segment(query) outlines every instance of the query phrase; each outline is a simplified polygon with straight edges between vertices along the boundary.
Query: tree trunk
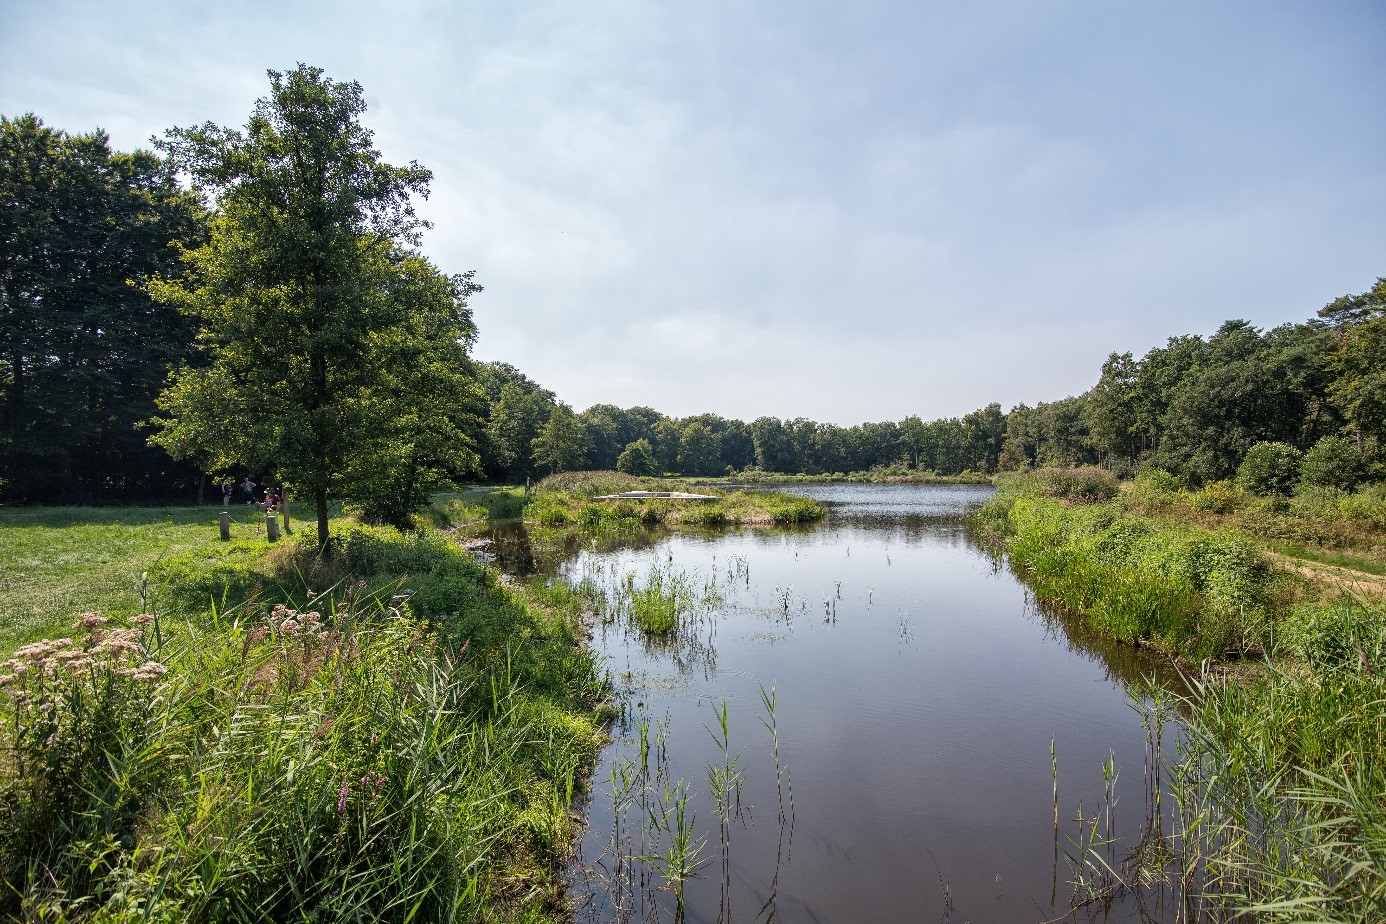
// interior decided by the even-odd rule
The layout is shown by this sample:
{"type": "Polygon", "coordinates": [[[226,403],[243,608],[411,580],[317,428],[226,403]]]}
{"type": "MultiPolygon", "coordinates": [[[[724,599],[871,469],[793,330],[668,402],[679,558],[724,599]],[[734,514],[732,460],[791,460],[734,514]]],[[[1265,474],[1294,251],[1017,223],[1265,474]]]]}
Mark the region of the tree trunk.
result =
{"type": "Polygon", "coordinates": [[[328,520],[328,504],[327,493],[325,489],[317,489],[315,494],[318,534],[318,547],[320,553],[326,550],[329,541],[328,520]]]}

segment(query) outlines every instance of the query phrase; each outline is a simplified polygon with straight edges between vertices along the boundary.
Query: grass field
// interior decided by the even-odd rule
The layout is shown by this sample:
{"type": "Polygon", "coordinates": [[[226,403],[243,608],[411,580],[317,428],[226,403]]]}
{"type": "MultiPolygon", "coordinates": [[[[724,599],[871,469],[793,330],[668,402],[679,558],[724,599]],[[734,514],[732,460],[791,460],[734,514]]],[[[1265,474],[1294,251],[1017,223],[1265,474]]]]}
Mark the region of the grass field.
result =
{"type": "MultiPolygon", "coordinates": [[[[258,555],[268,551],[263,514],[256,508],[232,507],[232,544],[219,540],[218,518],[221,507],[208,506],[188,508],[0,508],[0,657],[31,640],[63,634],[78,613],[95,610],[120,618],[137,614],[141,608],[141,575],[157,568],[162,560],[191,556],[219,556],[231,551],[244,555],[258,555]]],[[[161,589],[155,580],[145,588],[156,597],[161,589]]]]}
{"type": "Polygon", "coordinates": [[[319,555],[311,528],[271,544],[258,511],[235,509],[232,542],[220,541],[216,509],[28,509],[0,511],[3,635],[0,684],[0,919],[65,921],[230,921],[373,920],[539,922],[565,918],[561,874],[577,822],[573,810],[602,737],[604,676],[581,643],[572,596],[505,584],[438,529],[486,511],[473,495],[442,498],[422,529],[408,534],[335,516],[330,555],[319,555]]]}

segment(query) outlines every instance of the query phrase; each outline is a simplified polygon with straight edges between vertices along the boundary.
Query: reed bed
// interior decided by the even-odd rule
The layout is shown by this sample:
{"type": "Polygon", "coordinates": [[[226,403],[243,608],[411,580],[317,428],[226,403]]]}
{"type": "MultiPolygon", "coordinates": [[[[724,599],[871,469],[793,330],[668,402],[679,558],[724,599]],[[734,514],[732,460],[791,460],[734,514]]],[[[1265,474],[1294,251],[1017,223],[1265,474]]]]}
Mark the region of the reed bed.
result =
{"type": "MultiPolygon", "coordinates": [[[[74,921],[459,920],[531,921],[563,918],[561,867],[573,833],[572,809],[598,746],[602,676],[577,640],[567,608],[505,586],[440,537],[360,527],[340,532],[335,556],[315,564],[292,548],[264,568],[283,577],[284,587],[253,586],[244,600],[191,617],[143,613],[119,620],[85,613],[66,638],[21,646],[0,673],[5,690],[0,757],[0,914],[13,918],[74,921]],[[290,573],[323,590],[284,601],[290,573]],[[335,587],[314,582],[342,572],[335,587]]],[[[192,555],[170,573],[180,581],[197,574],[192,555]]],[[[175,593],[199,596],[209,588],[183,585],[175,593]]],[[[223,600],[240,593],[234,581],[220,588],[223,600]]]]}
{"type": "Polygon", "coordinates": [[[549,476],[536,486],[524,514],[526,519],[544,526],[579,526],[585,528],[635,528],[659,525],[674,527],[785,526],[817,522],[826,516],[826,507],[811,499],[775,491],[733,491],[720,493],[716,501],[697,501],[657,498],[630,500],[595,501],[594,497],[636,490],[693,492],[703,490],[687,482],[634,477],[612,472],[573,472],[549,476]]]}
{"type": "Polygon", "coordinates": [[[1070,505],[1055,497],[1008,490],[988,501],[975,520],[1003,543],[1008,556],[1025,574],[1038,596],[1083,614],[1094,627],[1130,643],[1151,645],[1192,660],[1264,650],[1269,637],[1269,615],[1272,603],[1269,568],[1252,542],[1234,533],[1205,531],[1155,523],[1102,505],[1070,505]]]}
{"type": "Polygon", "coordinates": [[[1089,819],[1070,855],[1078,905],[1104,907],[1119,893],[1170,890],[1181,922],[1245,921],[1378,923],[1386,919],[1386,611],[1379,601],[1351,595],[1328,599],[1285,592],[1251,540],[1239,533],[1139,518],[1131,510],[1168,517],[1192,503],[1211,510],[1236,492],[1224,487],[1203,490],[1197,500],[1155,477],[1142,478],[1111,499],[1078,497],[1098,483],[1064,490],[1062,481],[1039,474],[1011,480],[972,520],[1005,550],[1040,595],[1084,615],[1096,628],[1128,641],[1154,644],[1201,666],[1190,671],[1187,691],[1175,696],[1148,689],[1138,703],[1152,728],[1171,723],[1181,729],[1175,754],[1156,751],[1147,769],[1146,824],[1141,846],[1127,857],[1111,855],[1105,820],[1089,819]],[[1232,670],[1205,659],[1256,655],[1232,670]]]}

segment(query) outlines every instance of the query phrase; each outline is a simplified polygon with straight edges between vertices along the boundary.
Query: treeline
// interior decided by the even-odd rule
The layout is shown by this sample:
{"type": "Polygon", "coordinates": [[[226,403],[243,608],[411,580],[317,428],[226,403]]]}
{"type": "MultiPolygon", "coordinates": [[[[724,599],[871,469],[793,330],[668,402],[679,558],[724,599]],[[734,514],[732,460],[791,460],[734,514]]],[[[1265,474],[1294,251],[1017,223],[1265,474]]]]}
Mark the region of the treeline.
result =
{"type": "Polygon", "coordinates": [[[186,495],[202,474],[149,444],[140,423],[153,415],[155,401],[171,369],[191,358],[194,332],[192,324],[173,307],[153,301],[141,286],[150,278],[180,273],[179,248],[193,246],[206,234],[206,217],[199,198],[181,187],[166,161],[149,152],[115,153],[102,131],[71,136],[48,127],[32,115],[0,121],[0,493],[9,500],[86,499],[186,495]]]}
{"type": "MultiPolygon", "coordinates": [[[[452,375],[432,407],[387,415],[392,420],[416,419],[402,452],[371,457],[369,481],[388,484],[391,464],[409,473],[407,494],[430,482],[476,478],[512,483],[562,470],[619,469],[637,474],[720,475],[754,469],[777,473],[832,474],[886,469],[953,474],[1088,463],[1128,471],[1148,462],[1196,485],[1233,476],[1253,445],[1270,442],[1302,454],[1329,440],[1340,456],[1347,446],[1362,469],[1381,462],[1386,435],[1386,279],[1369,291],[1335,300],[1310,320],[1262,332],[1245,321],[1228,321],[1213,336],[1181,335],[1138,359],[1129,353],[1110,355],[1094,388],[1076,397],[1003,411],[996,402],[959,417],[873,422],[847,427],[807,420],[764,417],[748,422],[708,413],[673,419],[650,407],[594,406],[578,412],[509,364],[471,362],[466,338],[452,354],[452,375]],[[425,416],[446,420],[447,427],[428,427],[425,416]]],[[[152,152],[115,153],[103,132],[69,135],[29,115],[0,119],[0,500],[11,502],[129,501],[196,497],[208,485],[204,470],[240,474],[193,452],[183,462],[166,421],[160,445],[150,445],[158,398],[175,371],[216,363],[196,342],[196,326],[171,298],[151,298],[194,272],[183,257],[216,240],[217,211],[179,183],[173,160],[152,152]]],[[[199,415],[228,417],[225,440],[234,444],[257,427],[257,410],[230,384],[222,402],[197,404],[199,415]]],[[[467,274],[448,298],[474,336],[464,297],[477,290],[467,274]]],[[[267,358],[280,332],[269,325],[262,333],[267,358]]]]}
{"type": "Polygon", "coordinates": [[[508,364],[493,363],[480,366],[480,377],[488,402],[482,456],[486,477],[501,481],[516,481],[564,470],[621,470],[636,474],[723,475],[752,469],[780,473],[832,474],[894,468],[950,474],[994,471],[1003,448],[1007,417],[995,403],[964,416],[925,422],[915,415],[898,422],[873,422],[845,427],[800,418],[791,420],[762,417],[749,422],[708,413],[674,419],[646,406],[625,408],[599,403],[579,413],[508,364]]]}

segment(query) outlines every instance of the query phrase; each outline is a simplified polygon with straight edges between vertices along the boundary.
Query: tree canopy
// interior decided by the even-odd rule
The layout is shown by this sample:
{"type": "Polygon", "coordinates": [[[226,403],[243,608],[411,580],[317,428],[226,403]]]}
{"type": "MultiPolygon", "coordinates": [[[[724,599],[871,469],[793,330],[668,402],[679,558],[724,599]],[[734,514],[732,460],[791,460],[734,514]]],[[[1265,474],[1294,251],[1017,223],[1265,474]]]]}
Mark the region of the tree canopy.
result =
{"type": "Polygon", "coordinates": [[[154,411],[154,401],[170,366],[187,358],[192,346],[192,327],[173,308],[151,300],[140,286],[146,279],[179,274],[178,246],[196,245],[202,234],[202,211],[196,197],[179,188],[169,164],[150,152],[114,153],[103,131],[68,136],[32,115],[0,119],[0,368],[0,496],[23,501],[76,501],[131,496],[162,497],[201,474],[148,446],[140,426],[154,411]]]}
{"type": "Polygon", "coordinates": [[[476,289],[469,276],[446,277],[412,249],[424,224],[415,214],[410,197],[426,194],[430,173],[416,164],[396,168],[383,162],[360,118],[365,110],[360,84],[330,80],[318,69],[301,65],[290,73],[269,72],[271,93],[259,101],[243,132],[212,125],[170,130],[162,147],[216,207],[208,242],[187,253],[188,276],[155,282],[149,290],[162,302],[178,306],[197,326],[198,361],[180,367],[162,398],[157,442],[177,457],[191,457],[212,468],[242,463],[279,474],[293,491],[314,498],[320,545],[327,544],[327,504],[330,493],[363,501],[395,519],[407,513],[433,481],[477,465],[469,413],[475,399],[465,353],[475,333],[466,300],[476,289]]]}

